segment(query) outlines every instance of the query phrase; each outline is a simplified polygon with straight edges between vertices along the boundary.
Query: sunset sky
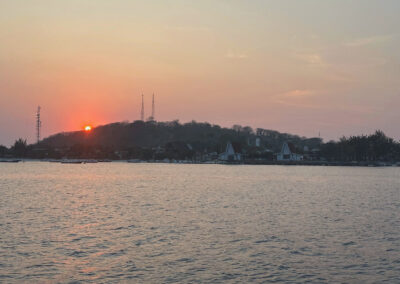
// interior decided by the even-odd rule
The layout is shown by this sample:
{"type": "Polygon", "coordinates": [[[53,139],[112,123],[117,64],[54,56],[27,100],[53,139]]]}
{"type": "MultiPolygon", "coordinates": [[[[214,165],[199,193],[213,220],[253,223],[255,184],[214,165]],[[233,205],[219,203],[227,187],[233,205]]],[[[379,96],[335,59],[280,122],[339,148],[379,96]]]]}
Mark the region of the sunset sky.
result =
{"type": "Polygon", "coordinates": [[[240,124],[315,137],[320,132],[325,141],[354,134],[368,134],[380,128],[388,135],[400,140],[400,1],[396,0],[313,0],[291,1],[285,0],[267,1],[203,0],[199,1],[69,0],[0,0],[0,143],[9,146],[19,137],[26,138],[32,144],[35,136],[35,114],[38,104],[42,107],[43,137],[62,131],[80,130],[86,124],[99,125],[119,121],[131,121],[139,119],[141,94],[145,95],[146,116],[150,116],[152,92],[156,97],[156,119],[162,121],[178,119],[182,122],[194,120],[229,126],[240,124]]]}

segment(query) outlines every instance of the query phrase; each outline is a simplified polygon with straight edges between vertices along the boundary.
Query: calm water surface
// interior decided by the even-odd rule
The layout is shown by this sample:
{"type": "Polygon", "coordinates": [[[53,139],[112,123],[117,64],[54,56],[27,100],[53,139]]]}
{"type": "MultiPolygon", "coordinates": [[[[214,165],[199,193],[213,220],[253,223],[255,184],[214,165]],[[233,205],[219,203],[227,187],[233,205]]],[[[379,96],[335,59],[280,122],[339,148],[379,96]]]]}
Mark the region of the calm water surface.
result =
{"type": "Polygon", "coordinates": [[[303,282],[400,283],[400,168],[362,168],[258,166],[192,165],[108,163],[78,165],[37,162],[0,165],[0,283],[28,282],[161,283],[194,283],[303,282]]]}

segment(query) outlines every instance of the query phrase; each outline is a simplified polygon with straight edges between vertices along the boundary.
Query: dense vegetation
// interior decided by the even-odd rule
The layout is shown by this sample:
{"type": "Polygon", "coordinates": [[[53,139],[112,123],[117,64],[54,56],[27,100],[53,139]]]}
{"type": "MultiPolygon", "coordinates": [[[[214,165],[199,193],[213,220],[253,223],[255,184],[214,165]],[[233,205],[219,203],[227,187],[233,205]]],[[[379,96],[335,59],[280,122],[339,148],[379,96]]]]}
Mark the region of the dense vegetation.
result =
{"type": "Polygon", "coordinates": [[[305,146],[312,148],[319,147],[321,141],[318,137],[309,139],[290,134],[280,133],[276,131],[261,129],[254,130],[250,127],[235,125],[231,128],[227,128],[207,123],[198,123],[194,121],[182,124],[177,121],[166,122],[144,121],[136,121],[132,123],[122,122],[96,127],[89,133],[81,131],[57,134],[44,139],[39,144],[31,145],[26,145],[26,141],[20,139],[9,149],[4,147],[0,151],[0,155],[5,156],[41,158],[46,157],[59,158],[63,157],[108,158],[114,159],[121,158],[156,159],[171,158],[178,159],[193,158],[200,159],[211,153],[216,154],[224,151],[228,141],[232,142],[237,150],[247,153],[248,157],[273,159],[271,153],[279,151],[284,141],[291,141],[301,149],[305,146]],[[24,146],[20,149],[21,142],[24,146]],[[255,142],[258,137],[258,144],[255,142]]]}
{"type": "Polygon", "coordinates": [[[178,121],[166,122],[156,122],[152,121],[146,122],[140,121],[136,121],[132,123],[115,123],[97,127],[89,133],[81,132],[61,133],[48,137],[41,142],[42,145],[48,145],[54,147],[70,147],[77,144],[96,145],[111,147],[115,149],[127,149],[133,147],[151,148],[160,146],[163,147],[170,143],[180,142],[189,143],[197,151],[222,152],[225,148],[228,141],[240,143],[243,146],[247,144],[255,144],[254,140],[256,136],[261,137],[262,147],[266,147],[274,151],[278,151],[282,145],[283,142],[289,140],[300,147],[307,145],[314,147],[318,146],[321,141],[317,138],[311,139],[269,130],[259,129],[255,131],[250,127],[243,127],[235,124],[232,128],[225,128],[207,123],[198,123],[194,121],[188,123],[182,124],[178,121]]]}
{"type": "Polygon", "coordinates": [[[381,131],[376,131],[373,135],[352,136],[347,138],[345,137],[341,138],[338,142],[331,141],[322,145],[321,150],[321,155],[329,161],[400,161],[400,143],[388,137],[381,131]]]}
{"type": "Polygon", "coordinates": [[[400,144],[379,131],[371,135],[344,137],[337,142],[333,141],[324,144],[320,138],[308,138],[259,128],[254,130],[250,127],[235,125],[231,128],[225,128],[207,123],[198,123],[194,121],[182,124],[177,121],[166,122],[144,121],[136,121],[132,123],[122,122],[96,127],[90,132],[81,131],[57,134],[44,139],[39,144],[27,145],[26,140],[18,139],[11,148],[0,146],[0,157],[35,158],[65,158],[129,159],[158,160],[167,158],[174,159],[209,160],[216,159],[225,149],[228,141],[232,142],[236,151],[240,152],[248,159],[261,159],[270,160],[274,159],[274,153],[279,152],[284,142],[290,142],[297,148],[297,152],[303,154],[306,159],[336,161],[400,161],[400,144]]]}

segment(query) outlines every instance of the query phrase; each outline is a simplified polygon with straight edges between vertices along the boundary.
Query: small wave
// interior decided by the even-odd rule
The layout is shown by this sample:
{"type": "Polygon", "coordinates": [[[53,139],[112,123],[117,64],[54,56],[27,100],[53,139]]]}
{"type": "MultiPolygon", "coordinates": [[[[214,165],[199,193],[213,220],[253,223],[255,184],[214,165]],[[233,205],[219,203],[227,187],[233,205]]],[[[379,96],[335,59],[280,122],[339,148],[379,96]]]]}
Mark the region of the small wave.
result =
{"type": "Polygon", "coordinates": [[[70,241],[72,242],[76,242],[87,239],[93,239],[96,237],[92,236],[80,236],[82,237],[75,238],[70,241]]]}
{"type": "Polygon", "coordinates": [[[260,240],[254,242],[257,244],[270,242],[270,240],[268,239],[264,239],[266,240],[260,240]]]}
{"type": "Polygon", "coordinates": [[[235,239],[228,242],[233,243],[234,243],[242,241],[244,239],[235,239]]]}
{"type": "Polygon", "coordinates": [[[181,262],[190,263],[196,261],[192,258],[182,258],[177,260],[179,262],[181,262]]]}
{"type": "Polygon", "coordinates": [[[116,231],[117,230],[121,230],[125,228],[126,227],[121,227],[123,226],[111,229],[112,230],[116,231]]]}
{"type": "Polygon", "coordinates": [[[121,249],[121,250],[113,252],[107,253],[105,253],[101,256],[104,257],[115,257],[120,256],[125,254],[126,252],[125,250],[121,249]]]}
{"type": "Polygon", "coordinates": [[[72,256],[78,257],[82,257],[86,255],[86,252],[84,251],[74,251],[72,252],[67,254],[67,255],[72,256]]]}
{"type": "Polygon", "coordinates": [[[351,241],[347,242],[346,242],[341,245],[345,246],[355,245],[355,242],[351,241]]]}

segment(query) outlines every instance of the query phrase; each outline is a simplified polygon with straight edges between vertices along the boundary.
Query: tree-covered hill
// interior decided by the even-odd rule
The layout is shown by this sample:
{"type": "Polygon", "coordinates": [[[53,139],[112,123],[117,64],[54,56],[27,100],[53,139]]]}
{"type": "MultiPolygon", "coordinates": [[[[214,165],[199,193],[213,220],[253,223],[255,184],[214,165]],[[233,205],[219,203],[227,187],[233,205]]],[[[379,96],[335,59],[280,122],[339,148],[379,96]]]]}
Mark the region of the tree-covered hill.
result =
{"type": "Polygon", "coordinates": [[[322,142],[321,138],[307,138],[271,130],[259,128],[255,130],[248,126],[244,127],[235,124],[231,129],[207,123],[199,123],[194,121],[182,124],[178,121],[164,122],[146,121],[136,121],[132,123],[122,122],[109,124],[97,127],[88,132],[80,131],[56,134],[46,138],[37,144],[28,145],[24,139],[17,139],[12,147],[8,148],[0,145],[0,157],[37,158],[85,158],[108,159],[132,159],[151,160],[174,159],[179,160],[208,161],[217,159],[219,154],[225,151],[228,142],[231,142],[235,151],[240,152],[246,160],[273,160],[285,142],[290,142],[296,152],[304,155],[305,160],[316,160],[332,162],[358,162],[383,161],[396,162],[400,161],[400,143],[389,137],[379,130],[372,134],[368,135],[344,137],[337,141],[322,142]]]}
{"type": "Polygon", "coordinates": [[[150,121],[146,122],[140,121],[136,121],[132,123],[124,122],[114,123],[96,127],[92,131],[88,132],[81,131],[55,134],[41,141],[40,145],[61,148],[70,147],[76,145],[96,145],[119,150],[129,149],[133,147],[151,148],[158,147],[165,147],[168,143],[179,142],[190,144],[193,149],[197,151],[222,152],[225,148],[228,141],[238,143],[243,147],[255,147],[257,137],[259,141],[259,148],[266,148],[272,151],[279,151],[282,145],[286,141],[290,141],[294,144],[301,150],[306,146],[311,149],[318,147],[322,141],[318,138],[306,138],[271,130],[259,129],[254,130],[249,127],[244,127],[236,125],[231,128],[226,128],[216,125],[212,125],[208,123],[199,123],[194,121],[182,124],[177,121],[165,122],[160,122],[150,121]]]}

